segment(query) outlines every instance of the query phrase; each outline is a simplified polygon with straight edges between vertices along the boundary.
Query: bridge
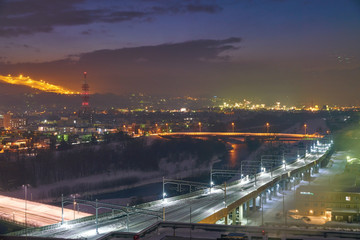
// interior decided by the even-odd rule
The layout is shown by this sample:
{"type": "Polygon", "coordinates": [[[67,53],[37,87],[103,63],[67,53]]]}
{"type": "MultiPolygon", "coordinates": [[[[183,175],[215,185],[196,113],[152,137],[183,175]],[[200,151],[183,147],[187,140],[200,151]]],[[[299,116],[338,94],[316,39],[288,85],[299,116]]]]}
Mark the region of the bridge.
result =
{"type": "MultiPolygon", "coordinates": [[[[187,194],[171,197],[167,197],[164,189],[163,199],[138,205],[136,208],[129,207],[119,208],[114,206],[104,205],[105,207],[122,210],[118,214],[110,213],[80,219],[76,220],[66,221],[40,228],[33,228],[10,234],[11,235],[21,235],[48,237],[71,238],[77,238],[81,237],[91,239],[96,239],[109,233],[114,231],[131,232],[138,232],[157,222],[160,216],[164,222],[165,221],[200,223],[210,224],[219,223],[227,225],[243,225],[246,217],[262,208],[264,203],[294,185],[298,183],[303,179],[308,178],[319,170],[321,163],[329,153],[331,143],[320,143],[318,140],[312,150],[303,157],[298,157],[294,162],[286,162],[273,169],[264,169],[252,175],[240,176],[239,180],[228,184],[214,185],[210,182],[208,189],[201,186],[200,190],[196,190],[187,194]]],[[[195,182],[181,181],[177,181],[168,179],[164,179],[164,184],[178,184],[191,186],[195,182]]],[[[93,203],[87,202],[87,204],[95,206],[93,203]]],[[[95,208],[99,206],[96,202],[95,208]]]]}
{"type": "Polygon", "coordinates": [[[317,134],[301,134],[279,133],[264,133],[242,132],[171,132],[171,133],[168,132],[164,133],[157,133],[158,136],[166,138],[192,137],[231,137],[252,138],[261,139],[284,140],[289,140],[293,141],[304,140],[311,140],[318,139],[323,137],[323,135],[317,134]]]}

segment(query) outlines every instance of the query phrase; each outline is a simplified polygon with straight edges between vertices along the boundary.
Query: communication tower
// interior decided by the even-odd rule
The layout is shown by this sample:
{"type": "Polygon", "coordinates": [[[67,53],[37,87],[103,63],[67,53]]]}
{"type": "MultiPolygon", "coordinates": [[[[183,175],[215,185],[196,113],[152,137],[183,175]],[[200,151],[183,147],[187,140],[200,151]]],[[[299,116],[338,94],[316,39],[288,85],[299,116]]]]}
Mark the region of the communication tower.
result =
{"type": "Polygon", "coordinates": [[[89,85],[86,80],[87,74],[87,72],[84,72],[84,81],[82,85],[82,91],[81,95],[82,101],[82,108],[84,112],[87,112],[89,108],[89,85]]]}

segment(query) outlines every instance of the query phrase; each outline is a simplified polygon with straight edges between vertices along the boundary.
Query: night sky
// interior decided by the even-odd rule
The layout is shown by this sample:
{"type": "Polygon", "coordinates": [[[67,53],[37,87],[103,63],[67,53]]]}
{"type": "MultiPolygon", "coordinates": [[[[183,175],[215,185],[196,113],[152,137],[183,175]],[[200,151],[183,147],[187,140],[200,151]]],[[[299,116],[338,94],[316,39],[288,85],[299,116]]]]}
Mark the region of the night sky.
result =
{"type": "Polygon", "coordinates": [[[321,104],[360,104],[360,1],[356,0],[223,0],[193,1],[185,0],[28,0],[0,0],[0,75],[22,74],[80,91],[83,70],[88,72],[88,80],[92,92],[122,94],[136,92],[148,94],[180,96],[215,96],[245,98],[269,104],[278,101],[288,104],[300,104],[314,102],[321,104]]]}

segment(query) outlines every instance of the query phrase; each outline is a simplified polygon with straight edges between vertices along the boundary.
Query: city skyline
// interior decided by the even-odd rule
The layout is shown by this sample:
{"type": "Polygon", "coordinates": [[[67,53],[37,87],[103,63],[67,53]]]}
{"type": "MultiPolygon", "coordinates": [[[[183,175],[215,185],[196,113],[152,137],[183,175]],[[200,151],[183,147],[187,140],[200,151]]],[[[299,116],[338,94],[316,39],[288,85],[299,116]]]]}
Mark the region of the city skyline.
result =
{"type": "Polygon", "coordinates": [[[0,75],[23,75],[80,92],[83,71],[87,71],[92,92],[122,94],[141,92],[152,95],[189,96],[216,95],[226,97],[256,98],[265,103],[280,101],[294,104],[315,102],[321,104],[359,104],[357,90],[360,71],[359,51],[360,31],[360,4],[355,1],[230,1],[104,1],[54,1],[50,4],[44,0],[24,1],[1,1],[0,42],[0,75]]]}

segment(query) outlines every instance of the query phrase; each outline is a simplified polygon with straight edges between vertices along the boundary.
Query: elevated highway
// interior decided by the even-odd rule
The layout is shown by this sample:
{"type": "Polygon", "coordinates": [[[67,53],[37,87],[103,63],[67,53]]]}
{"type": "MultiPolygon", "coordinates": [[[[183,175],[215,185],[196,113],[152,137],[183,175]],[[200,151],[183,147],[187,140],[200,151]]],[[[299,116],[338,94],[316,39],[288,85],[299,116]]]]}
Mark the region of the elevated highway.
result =
{"type": "MultiPolygon", "coordinates": [[[[324,144],[318,144],[316,150],[309,154],[304,158],[299,158],[294,162],[280,167],[269,172],[263,172],[252,176],[248,176],[230,184],[214,186],[210,189],[201,190],[180,196],[172,197],[136,206],[145,210],[155,211],[162,214],[163,220],[167,221],[201,223],[214,223],[221,222],[224,224],[239,225],[243,224],[244,218],[253,211],[258,211],[262,205],[261,203],[281,192],[305,178],[310,176],[318,170],[321,162],[328,153],[330,145],[324,144]]],[[[124,214],[120,213],[112,216],[108,215],[100,218],[95,221],[95,218],[79,222],[68,221],[63,224],[58,224],[44,228],[27,229],[27,235],[46,237],[75,238],[81,237],[91,239],[96,239],[113,231],[138,232],[144,229],[159,220],[159,218],[142,213],[132,214],[124,214]]]]}

